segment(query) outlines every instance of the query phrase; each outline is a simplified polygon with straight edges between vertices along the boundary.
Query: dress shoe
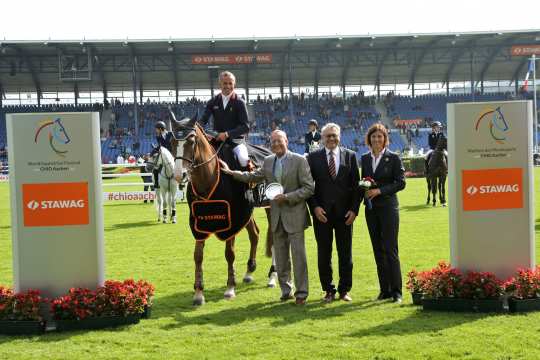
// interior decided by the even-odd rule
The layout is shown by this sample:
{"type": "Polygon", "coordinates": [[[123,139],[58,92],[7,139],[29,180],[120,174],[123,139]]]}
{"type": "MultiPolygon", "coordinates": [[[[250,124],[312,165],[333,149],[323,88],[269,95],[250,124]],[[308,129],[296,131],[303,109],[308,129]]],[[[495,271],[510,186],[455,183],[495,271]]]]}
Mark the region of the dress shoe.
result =
{"type": "Polygon", "coordinates": [[[288,294],[282,295],[280,298],[280,300],[284,302],[285,301],[287,301],[292,299],[294,298],[290,293],[288,294]]]}
{"type": "Polygon", "coordinates": [[[392,296],[390,294],[381,292],[376,299],[378,301],[386,300],[392,298],[392,296]]]}
{"type": "Polygon", "coordinates": [[[331,292],[332,291],[327,291],[324,297],[323,298],[323,302],[328,303],[330,303],[335,300],[335,293],[331,292]]]}
{"type": "Polygon", "coordinates": [[[306,299],[304,298],[296,298],[295,304],[298,305],[305,305],[306,301],[306,299]]]}
{"type": "Polygon", "coordinates": [[[403,303],[402,302],[402,295],[398,294],[392,296],[392,302],[399,304],[403,303]]]}
{"type": "Polygon", "coordinates": [[[351,296],[347,293],[341,293],[339,297],[341,301],[351,302],[352,300],[351,296]]]}

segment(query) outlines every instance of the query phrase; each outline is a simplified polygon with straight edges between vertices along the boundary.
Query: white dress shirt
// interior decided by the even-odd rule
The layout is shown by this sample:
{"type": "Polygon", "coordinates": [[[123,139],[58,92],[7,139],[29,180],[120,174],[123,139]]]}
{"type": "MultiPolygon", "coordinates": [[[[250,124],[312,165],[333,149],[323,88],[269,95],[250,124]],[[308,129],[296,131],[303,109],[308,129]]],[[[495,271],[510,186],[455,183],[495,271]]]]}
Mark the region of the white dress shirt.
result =
{"type": "Polygon", "coordinates": [[[232,93],[227,96],[225,96],[222,92],[221,96],[222,96],[223,105],[223,109],[225,109],[229,101],[232,94],[232,93]]]}
{"type": "Polygon", "coordinates": [[[334,160],[335,164],[336,174],[337,175],[339,169],[340,163],[340,150],[338,145],[335,149],[331,150],[327,148],[325,148],[328,165],[330,165],[330,153],[331,151],[334,155],[334,160]]]}
{"type": "Polygon", "coordinates": [[[385,154],[386,148],[382,150],[376,158],[372,151],[371,153],[370,153],[372,161],[372,166],[373,174],[374,174],[384,154],[385,154]]]}

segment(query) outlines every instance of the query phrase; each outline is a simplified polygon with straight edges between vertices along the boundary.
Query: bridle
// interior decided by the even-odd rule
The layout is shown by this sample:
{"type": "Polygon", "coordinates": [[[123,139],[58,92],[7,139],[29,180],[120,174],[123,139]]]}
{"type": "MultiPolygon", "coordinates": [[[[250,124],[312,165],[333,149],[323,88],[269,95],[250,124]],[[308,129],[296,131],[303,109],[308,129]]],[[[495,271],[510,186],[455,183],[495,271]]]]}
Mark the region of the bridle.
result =
{"type": "MultiPolygon", "coordinates": [[[[223,146],[225,142],[221,142],[221,143],[210,158],[205,161],[196,164],[195,155],[194,151],[191,160],[183,156],[175,156],[175,161],[179,159],[188,162],[190,165],[187,172],[191,172],[196,169],[209,163],[217,157],[223,146]]],[[[181,141],[186,141],[186,139],[193,135],[197,139],[194,128],[189,128],[185,129],[190,131],[181,141]]],[[[195,147],[197,143],[197,140],[195,140],[195,147]]],[[[203,134],[205,135],[204,129],[203,134]]]]}

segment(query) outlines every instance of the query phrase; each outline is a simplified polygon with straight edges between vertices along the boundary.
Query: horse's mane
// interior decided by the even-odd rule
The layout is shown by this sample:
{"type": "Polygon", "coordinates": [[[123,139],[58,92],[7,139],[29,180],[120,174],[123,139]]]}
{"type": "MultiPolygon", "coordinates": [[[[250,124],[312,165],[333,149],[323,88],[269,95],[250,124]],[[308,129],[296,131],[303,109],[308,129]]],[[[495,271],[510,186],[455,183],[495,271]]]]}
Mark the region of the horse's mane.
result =
{"type": "Polygon", "coordinates": [[[200,125],[196,123],[195,130],[196,136],[195,159],[198,163],[208,160],[214,153],[214,149],[208,141],[206,135],[206,134],[200,125]]]}
{"type": "Polygon", "coordinates": [[[209,142],[203,129],[199,124],[195,124],[194,165],[205,163],[205,164],[193,170],[191,175],[192,181],[192,185],[197,188],[198,193],[203,196],[209,196],[219,181],[219,173],[217,157],[211,158],[216,153],[209,142]]]}

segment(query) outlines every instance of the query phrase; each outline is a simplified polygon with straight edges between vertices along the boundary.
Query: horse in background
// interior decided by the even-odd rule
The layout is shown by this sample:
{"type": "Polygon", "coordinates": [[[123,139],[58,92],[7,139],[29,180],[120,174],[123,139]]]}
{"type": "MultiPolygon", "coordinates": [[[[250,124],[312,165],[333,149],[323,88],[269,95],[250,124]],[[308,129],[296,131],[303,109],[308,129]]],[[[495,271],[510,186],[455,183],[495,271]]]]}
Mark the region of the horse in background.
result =
{"type": "Polygon", "coordinates": [[[170,213],[170,220],[173,224],[177,222],[176,213],[176,194],[178,187],[178,183],[175,177],[175,161],[174,157],[165,147],[159,146],[155,147],[153,146],[150,156],[146,163],[146,168],[147,172],[151,172],[156,168],[161,169],[158,178],[159,187],[156,192],[156,207],[158,214],[158,222],[167,223],[167,209],[170,213]]]}
{"type": "MultiPolygon", "coordinates": [[[[218,155],[220,148],[216,151],[209,141],[209,137],[201,126],[196,123],[196,118],[192,119],[187,118],[177,122],[172,113],[171,120],[174,135],[173,148],[176,152],[175,156],[176,162],[175,171],[178,179],[185,170],[188,174],[187,197],[190,210],[190,227],[195,240],[194,258],[195,264],[195,274],[193,304],[200,305],[205,304],[203,274],[203,265],[205,241],[211,234],[201,234],[194,225],[193,204],[197,201],[219,200],[218,195],[226,197],[230,195],[236,196],[238,201],[231,203],[231,213],[234,217],[241,213],[246,216],[246,221],[239,221],[238,231],[245,227],[248,232],[250,244],[250,255],[247,265],[247,271],[244,277],[244,282],[249,283],[253,281],[253,273],[256,268],[256,255],[259,236],[259,229],[252,215],[253,207],[244,197],[243,189],[244,185],[235,181],[229,176],[221,173],[218,155]]],[[[235,297],[236,282],[234,265],[235,257],[235,237],[238,232],[224,231],[214,233],[219,238],[225,241],[225,256],[228,267],[227,287],[224,296],[227,300],[235,297]]]]}
{"type": "Polygon", "coordinates": [[[433,206],[436,206],[437,192],[439,195],[439,200],[442,206],[446,207],[446,190],[445,185],[448,172],[448,164],[446,150],[447,146],[447,142],[446,138],[440,138],[437,143],[436,148],[428,155],[425,163],[426,169],[426,177],[428,192],[427,203],[425,204],[429,205],[431,201],[430,196],[432,195],[433,206]]]}

